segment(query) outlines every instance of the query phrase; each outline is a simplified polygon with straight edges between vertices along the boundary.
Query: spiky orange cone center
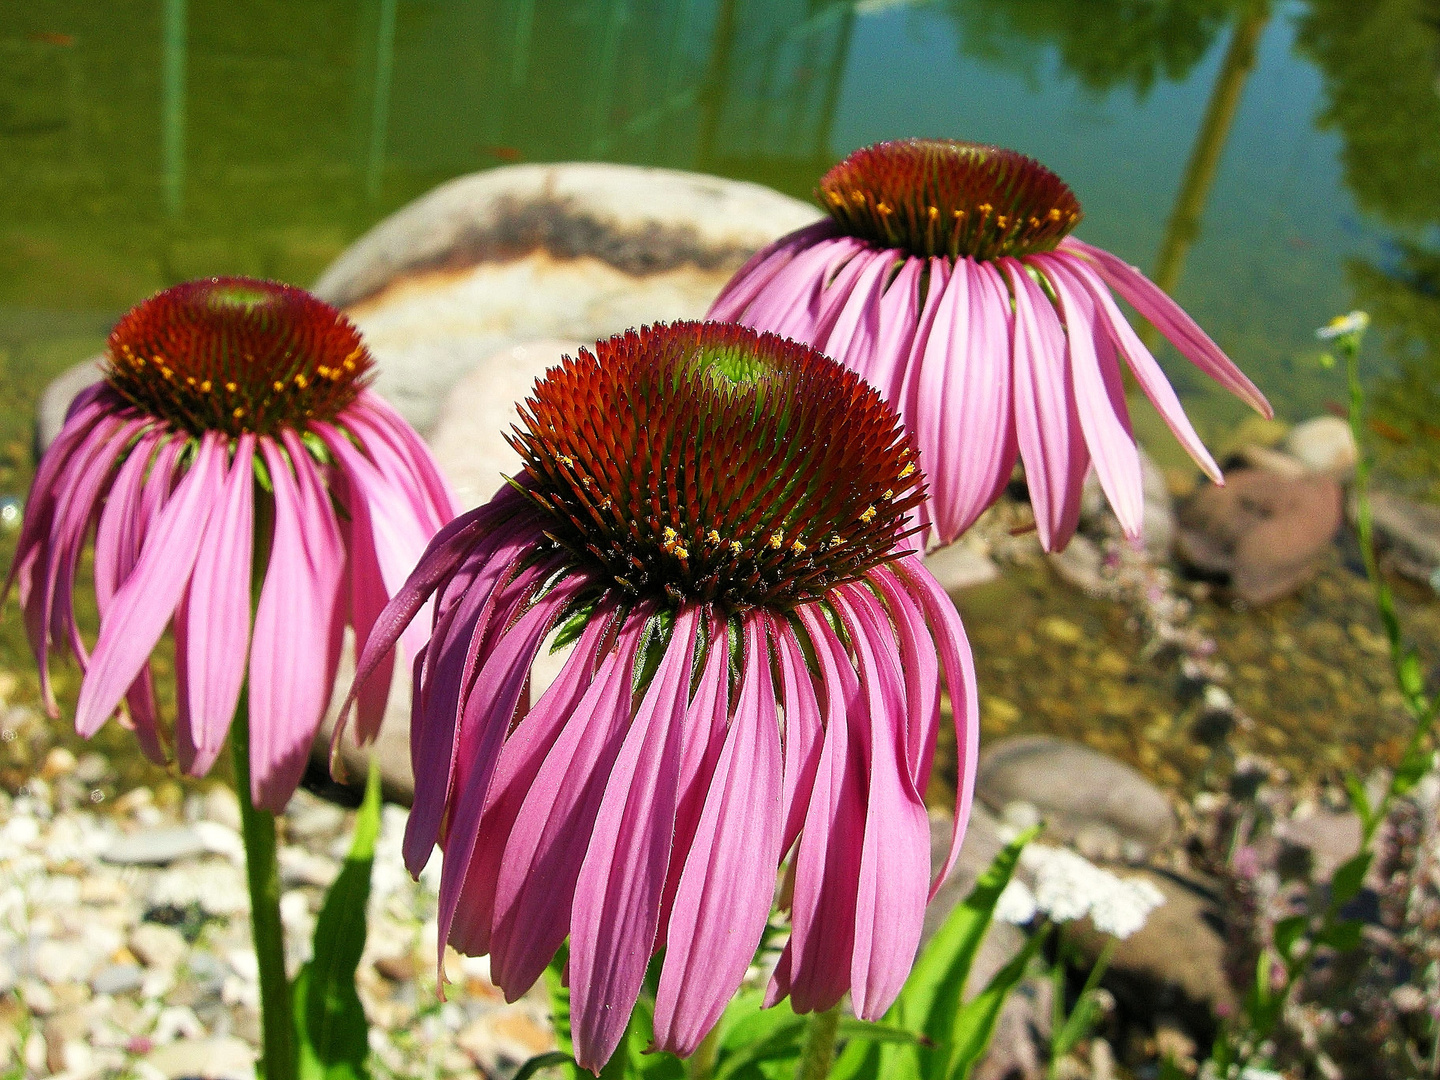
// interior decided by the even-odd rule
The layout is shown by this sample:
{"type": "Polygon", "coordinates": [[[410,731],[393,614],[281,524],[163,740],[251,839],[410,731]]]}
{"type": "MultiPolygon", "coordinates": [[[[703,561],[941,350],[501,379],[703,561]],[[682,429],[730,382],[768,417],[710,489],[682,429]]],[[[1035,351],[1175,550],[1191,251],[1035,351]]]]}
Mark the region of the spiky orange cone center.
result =
{"type": "Polygon", "coordinates": [[[897,247],[917,256],[969,256],[979,260],[1051,251],[1082,219],[1080,204],[1066,183],[1040,163],[1018,152],[986,145],[948,140],[909,139],[881,143],[855,151],[821,178],[818,195],[821,204],[848,233],[887,247],[897,247]]]}
{"type": "Polygon", "coordinates": [[[303,290],[275,282],[244,278],[214,278],[181,284],[153,296],[128,312],[111,332],[104,371],[110,386],[134,405],[197,435],[210,429],[234,436],[246,431],[269,435],[286,426],[302,429],[309,420],[333,420],[361,391],[374,364],[356,329],[342,313],[303,290]]]}
{"type": "Polygon", "coordinates": [[[714,601],[736,608],[763,606],[783,609],[820,595],[892,556],[905,516],[923,497],[915,454],[893,410],[859,377],[807,346],[731,324],[676,323],[617,336],[551,370],[525,405],[511,441],[526,462],[532,499],[548,514],[550,536],[579,560],[608,574],[625,593],[671,602],[714,601]]]}

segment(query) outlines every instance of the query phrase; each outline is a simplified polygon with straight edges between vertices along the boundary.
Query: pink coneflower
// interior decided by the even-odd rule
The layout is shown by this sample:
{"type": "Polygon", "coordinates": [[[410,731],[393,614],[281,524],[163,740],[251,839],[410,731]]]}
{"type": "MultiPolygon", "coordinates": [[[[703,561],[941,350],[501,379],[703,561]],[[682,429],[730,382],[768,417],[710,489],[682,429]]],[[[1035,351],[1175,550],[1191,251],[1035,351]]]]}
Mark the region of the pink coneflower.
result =
{"type": "Polygon", "coordinates": [[[470,954],[490,953],[492,977],[512,1000],[530,988],[567,936],[576,1057],[597,1071],[621,1039],[651,956],[665,948],[654,1019],[657,1045],[686,1056],[713,1025],[750,966],[774,899],[777,870],[789,856],[792,932],[770,990],[802,1011],[830,1009],[848,990],[860,1016],[878,1017],[895,998],[913,961],[931,880],[925,804],[938,724],[942,667],[953,704],[959,756],[956,846],[964,829],[973,781],[977,720],[970,651],[953,604],[900,539],[904,520],[921,497],[921,476],[895,413],[857,376],[810,348],[733,325],[679,323],[615,337],[551,370],[535,388],[512,440],[526,466],[510,487],[442,531],[376,627],[357,679],[434,593],[434,634],[418,664],[412,739],[416,792],[404,851],[412,872],[443,842],[439,938],[470,954]],[[575,644],[555,682],[531,706],[526,685],[538,650],[555,628],[575,644]]]}
{"type": "Polygon", "coordinates": [[[1171,386],[1112,298],[1112,287],[1197,366],[1267,417],[1272,413],[1264,397],[1183,310],[1131,265],[1068,235],[1081,220],[1080,205],[1066,183],[1039,163],[1014,151],[955,141],[914,139],[883,143],[855,152],[824,175],[818,197],[831,218],[790,234],[755,255],[726,286],[707,317],[750,325],[810,343],[860,373],[896,406],[916,438],[931,494],[919,512],[927,546],[952,542],[998,497],[1019,458],[1023,460],[1040,539],[1047,551],[1065,547],[1077,524],[1082,483],[1090,462],[1127,535],[1139,536],[1143,506],[1140,463],[1122,387],[1120,356],[1189,454],[1218,484],[1221,473],[1190,424],[1171,386]]]}
{"type": "MultiPolygon", "coordinates": [[[[185,773],[204,775],[220,753],[247,678],[252,795],[256,804],[278,813],[294,791],[331,694],[345,625],[352,625],[360,643],[435,531],[456,511],[426,448],[399,415],[365,387],[372,362],[354,327],[342,314],[298,288],[237,277],[184,283],[154,296],[124,315],[110,336],[103,380],[77,397],[57,438],[39,464],[9,581],[17,581],[47,707],[57,716],[48,670],[48,651],[69,648],[85,669],[76,712],[77,731],[88,738],[123,704],[145,753],[159,763],[167,758],[167,741],[185,773]],[[177,684],[173,736],[159,722],[149,660],[168,622],[173,625],[177,684]],[[76,567],[92,530],[99,634],[92,651],[81,638],[72,606],[76,567]],[[252,582],[253,566],[264,564],[264,583],[252,582]],[[259,584],[252,628],[252,590],[259,584]]],[[[382,716],[390,681],[378,676],[359,705],[359,733],[373,737],[382,716]]]]}

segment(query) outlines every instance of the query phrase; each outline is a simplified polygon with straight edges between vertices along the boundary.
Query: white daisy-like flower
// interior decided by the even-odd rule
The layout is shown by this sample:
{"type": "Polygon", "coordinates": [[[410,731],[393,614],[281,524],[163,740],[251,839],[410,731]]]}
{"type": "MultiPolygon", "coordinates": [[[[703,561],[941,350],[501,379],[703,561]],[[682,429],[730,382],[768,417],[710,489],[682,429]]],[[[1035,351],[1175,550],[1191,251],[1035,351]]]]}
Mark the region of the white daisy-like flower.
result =
{"type": "Polygon", "coordinates": [[[1317,329],[1316,336],[1321,340],[1331,340],[1347,334],[1359,332],[1365,330],[1370,322],[1370,316],[1365,311],[1357,310],[1337,317],[1324,327],[1317,329]]]}
{"type": "Polygon", "coordinates": [[[1018,926],[1028,924],[1034,917],[1038,910],[1036,899],[1029,887],[1016,878],[1012,878],[997,899],[993,914],[994,919],[1018,926]]]}
{"type": "Polygon", "coordinates": [[[1097,929],[1123,939],[1140,929],[1151,911],[1164,902],[1164,896],[1154,885],[1141,879],[1123,879],[1096,866],[1071,850],[1032,844],[1021,855],[1022,862],[1034,875],[1033,897],[1037,909],[1046,913],[1054,922],[1063,923],[1090,916],[1097,929]]]}

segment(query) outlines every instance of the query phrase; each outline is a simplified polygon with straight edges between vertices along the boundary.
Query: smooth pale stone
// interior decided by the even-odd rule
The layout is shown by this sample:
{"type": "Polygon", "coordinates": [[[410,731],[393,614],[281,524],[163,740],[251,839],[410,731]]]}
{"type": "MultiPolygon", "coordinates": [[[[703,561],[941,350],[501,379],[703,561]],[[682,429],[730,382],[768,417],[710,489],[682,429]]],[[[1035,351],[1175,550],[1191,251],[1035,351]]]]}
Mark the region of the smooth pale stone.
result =
{"type": "Polygon", "coordinates": [[[590,342],[645,323],[702,317],[722,286],[756,249],[821,216],[813,206],[758,185],[699,174],[615,164],[579,163],[501,167],[450,181],[393,214],[352,245],[314,284],[316,294],[346,309],[363,332],[380,367],[375,386],[422,432],[432,428],[446,393],[482,359],[514,344],[544,337],[590,342]]]}
{"type": "Polygon", "coordinates": [[[1352,473],[1358,459],[1358,452],[1349,424],[1336,416],[1318,416],[1300,424],[1291,430],[1284,440],[1283,447],[1285,452],[1302,463],[1308,471],[1344,478],[1352,473]]]}

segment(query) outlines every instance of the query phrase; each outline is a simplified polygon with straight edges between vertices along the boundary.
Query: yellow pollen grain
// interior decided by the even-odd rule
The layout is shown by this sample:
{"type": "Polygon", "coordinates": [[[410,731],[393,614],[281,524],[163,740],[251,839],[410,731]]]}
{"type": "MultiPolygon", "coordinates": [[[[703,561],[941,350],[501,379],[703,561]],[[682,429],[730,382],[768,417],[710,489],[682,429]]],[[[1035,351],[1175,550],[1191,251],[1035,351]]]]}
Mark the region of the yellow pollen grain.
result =
{"type": "Polygon", "coordinates": [[[238,407],[233,410],[232,415],[233,418],[238,420],[244,416],[246,410],[242,407],[238,407]]]}
{"type": "Polygon", "coordinates": [[[861,513],[859,517],[861,522],[868,525],[876,516],[876,509],[872,506],[868,506],[865,511],[861,513]]]}
{"type": "Polygon", "coordinates": [[[355,365],[353,361],[347,358],[343,363],[343,367],[348,371],[352,371],[355,369],[355,365]]]}
{"type": "Polygon", "coordinates": [[[885,216],[889,216],[892,212],[891,206],[887,203],[882,201],[876,205],[877,212],[885,216]]]}
{"type": "Polygon", "coordinates": [[[729,544],[730,551],[736,555],[740,554],[742,550],[742,545],[737,541],[731,541],[729,544]]]}
{"type": "Polygon", "coordinates": [[[205,393],[209,393],[212,388],[212,381],[207,379],[200,383],[200,390],[205,393]]]}
{"type": "Polygon", "coordinates": [[[672,552],[676,558],[681,560],[688,559],[689,551],[683,546],[675,546],[672,552]]]}
{"type": "Polygon", "coordinates": [[[236,392],[238,388],[236,383],[232,381],[228,381],[225,385],[226,390],[231,393],[236,392]]]}
{"type": "Polygon", "coordinates": [[[779,531],[771,534],[768,540],[768,545],[773,549],[779,550],[783,543],[783,535],[779,531]]]}
{"type": "Polygon", "coordinates": [[[297,373],[294,378],[295,385],[302,390],[306,389],[308,385],[308,381],[303,373],[297,373]]]}
{"type": "Polygon", "coordinates": [[[998,215],[996,221],[997,227],[1003,230],[1008,227],[1009,218],[1005,215],[998,215]]]}
{"type": "Polygon", "coordinates": [[[900,473],[899,475],[901,479],[903,479],[911,475],[915,472],[915,467],[913,463],[908,463],[900,473]]]}
{"type": "Polygon", "coordinates": [[[983,203],[976,208],[983,214],[988,215],[993,210],[993,206],[988,203],[983,203]]]}
{"type": "Polygon", "coordinates": [[[276,381],[273,383],[273,387],[276,392],[280,392],[284,390],[284,383],[281,381],[276,381]]]}
{"type": "Polygon", "coordinates": [[[939,210],[938,207],[932,205],[928,207],[928,216],[932,221],[938,218],[939,214],[939,210]]]}
{"type": "Polygon", "coordinates": [[[662,531],[662,539],[665,544],[674,544],[678,538],[678,533],[674,528],[666,526],[662,531]]]}
{"type": "Polygon", "coordinates": [[[832,548],[842,546],[845,542],[844,538],[836,533],[828,540],[828,546],[832,548]]]}
{"type": "Polygon", "coordinates": [[[317,374],[323,378],[328,378],[331,374],[331,369],[327,366],[321,365],[317,367],[317,374]]]}
{"type": "Polygon", "coordinates": [[[1048,214],[1049,219],[1053,221],[1057,221],[1061,220],[1062,214],[1059,208],[1052,208],[1048,214]]]}
{"type": "Polygon", "coordinates": [[[705,538],[707,543],[714,544],[720,543],[722,539],[718,531],[712,529],[707,534],[705,538]]]}
{"type": "Polygon", "coordinates": [[[574,466],[574,459],[567,455],[558,455],[558,461],[566,467],[570,468],[574,466]]]}
{"type": "Polygon", "coordinates": [[[886,489],[882,497],[887,500],[892,499],[894,494],[893,489],[886,489]]]}
{"type": "Polygon", "coordinates": [[[192,376],[187,376],[186,381],[187,385],[193,387],[197,385],[195,378],[192,376]]]}
{"type": "Polygon", "coordinates": [[[790,546],[791,551],[797,555],[802,554],[806,551],[806,545],[797,539],[790,546]]]}

